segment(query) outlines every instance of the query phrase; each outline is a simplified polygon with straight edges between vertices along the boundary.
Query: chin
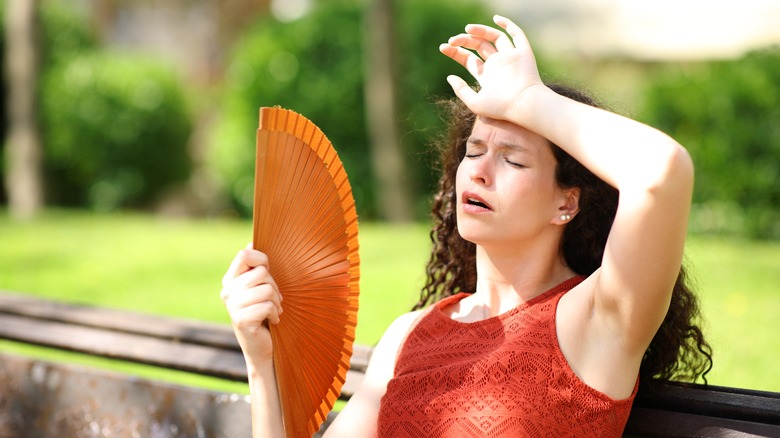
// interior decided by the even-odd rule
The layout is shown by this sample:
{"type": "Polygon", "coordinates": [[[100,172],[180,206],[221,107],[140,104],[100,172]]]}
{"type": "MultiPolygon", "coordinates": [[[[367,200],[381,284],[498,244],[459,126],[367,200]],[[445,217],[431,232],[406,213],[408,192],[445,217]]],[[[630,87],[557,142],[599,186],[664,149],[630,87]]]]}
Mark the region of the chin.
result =
{"type": "Polygon", "coordinates": [[[492,241],[498,240],[495,236],[490,236],[490,233],[484,231],[476,230],[475,231],[474,227],[464,227],[458,226],[458,232],[461,237],[466,241],[472,243],[476,245],[483,245],[492,241]]]}

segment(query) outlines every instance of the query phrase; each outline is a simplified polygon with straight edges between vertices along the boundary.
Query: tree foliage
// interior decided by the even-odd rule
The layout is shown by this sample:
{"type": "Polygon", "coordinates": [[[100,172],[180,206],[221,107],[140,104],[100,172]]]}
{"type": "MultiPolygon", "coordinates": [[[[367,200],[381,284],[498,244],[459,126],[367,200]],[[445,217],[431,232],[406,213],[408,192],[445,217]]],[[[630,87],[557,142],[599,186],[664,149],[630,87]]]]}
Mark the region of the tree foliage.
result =
{"type": "MultiPolygon", "coordinates": [[[[222,118],[215,132],[212,161],[237,209],[243,214],[251,212],[255,132],[259,107],[277,105],[294,110],[309,118],[323,130],[336,147],[348,173],[361,217],[368,218],[376,217],[374,182],[368,153],[363,88],[363,4],[357,1],[335,0],[317,3],[314,10],[299,20],[287,23],[268,18],[259,23],[237,44],[229,63],[226,83],[228,87],[222,107],[222,118]]],[[[438,44],[461,30],[466,22],[486,19],[476,2],[435,0],[423,2],[404,0],[396,3],[400,84],[398,97],[403,150],[406,154],[408,173],[398,177],[411,179],[416,188],[420,214],[427,209],[427,198],[434,184],[437,174],[428,146],[434,132],[438,132],[441,122],[435,102],[437,96],[453,95],[445,79],[447,74],[460,73],[458,65],[438,53],[438,44]]]]}
{"type": "Polygon", "coordinates": [[[697,206],[691,228],[706,231],[729,231],[740,232],[755,237],[780,237],[780,186],[777,182],[780,175],[780,108],[777,104],[780,99],[780,48],[775,47],[750,53],[739,60],[710,62],[686,65],[671,65],[664,67],[648,86],[645,97],[644,118],[651,124],[671,134],[689,150],[696,166],[696,179],[694,202],[697,206]]]}

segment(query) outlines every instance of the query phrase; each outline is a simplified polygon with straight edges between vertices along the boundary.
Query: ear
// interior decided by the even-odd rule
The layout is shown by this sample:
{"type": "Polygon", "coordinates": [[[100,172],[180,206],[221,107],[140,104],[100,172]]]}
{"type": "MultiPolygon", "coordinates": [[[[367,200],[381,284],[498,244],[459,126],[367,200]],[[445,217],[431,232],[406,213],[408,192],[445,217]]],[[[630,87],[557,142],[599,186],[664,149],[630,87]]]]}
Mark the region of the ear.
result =
{"type": "Polygon", "coordinates": [[[570,222],[579,211],[580,188],[574,186],[574,188],[562,190],[561,202],[557,210],[556,215],[553,219],[553,223],[559,225],[564,225],[570,222]]]}

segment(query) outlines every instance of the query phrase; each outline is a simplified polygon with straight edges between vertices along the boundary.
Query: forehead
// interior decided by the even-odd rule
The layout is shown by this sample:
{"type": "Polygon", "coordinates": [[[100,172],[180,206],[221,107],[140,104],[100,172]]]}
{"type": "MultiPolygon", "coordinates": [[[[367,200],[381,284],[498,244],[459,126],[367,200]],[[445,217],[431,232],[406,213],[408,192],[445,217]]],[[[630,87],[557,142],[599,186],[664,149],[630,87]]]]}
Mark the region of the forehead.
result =
{"type": "Polygon", "coordinates": [[[475,121],[472,129],[470,141],[474,141],[482,143],[491,143],[501,146],[513,146],[528,150],[532,152],[548,149],[549,142],[544,138],[535,133],[520,126],[506,121],[482,117],[478,117],[475,121]]]}

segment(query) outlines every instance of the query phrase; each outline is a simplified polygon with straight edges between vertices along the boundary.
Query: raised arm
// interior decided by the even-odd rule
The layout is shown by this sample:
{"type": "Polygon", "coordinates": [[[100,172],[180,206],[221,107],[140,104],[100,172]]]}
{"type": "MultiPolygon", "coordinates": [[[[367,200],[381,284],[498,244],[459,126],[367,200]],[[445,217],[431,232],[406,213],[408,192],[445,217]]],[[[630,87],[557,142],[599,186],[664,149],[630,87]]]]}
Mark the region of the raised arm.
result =
{"type": "Polygon", "coordinates": [[[481,90],[475,92],[462,79],[452,76],[448,79],[458,97],[477,115],[507,120],[533,131],[561,147],[595,174],[618,189],[620,194],[618,211],[607,244],[601,269],[588,281],[592,288],[592,306],[600,324],[618,337],[621,347],[631,350],[640,357],[660,325],[668,309],[673,285],[680,270],[693,184],[693,167],[687,152],[666,134],[633,120],[576,102],[555,93],[542,83],[529,43],[521,29],[508,19],[496,16],[495,23],[506,31],[482,25],[468,25],[465,33],[454,37],[440,47],[440,51],[465,67],[478,81],[481,90]]]}
{"type": "Polygon", "coordinates": [[[237,254],[223,279],[222,299],[230,315],[233,328],[240,345],[246,361],[250,388],[252,427],[253,437],[283,437],[284,433],[281,409],[272,357],[272,345],[267,323],[278,323],[281,312],[281,295],[268,270],[269,262],[264,253],[246,248],[237,254]]]}

